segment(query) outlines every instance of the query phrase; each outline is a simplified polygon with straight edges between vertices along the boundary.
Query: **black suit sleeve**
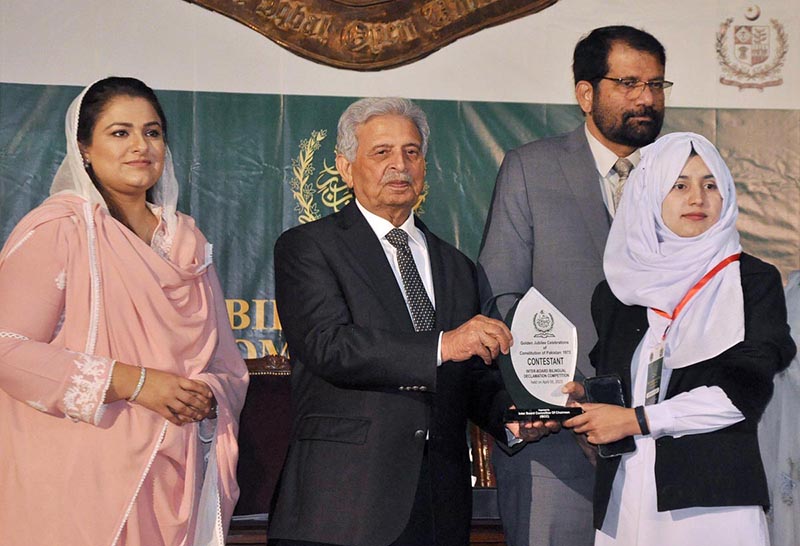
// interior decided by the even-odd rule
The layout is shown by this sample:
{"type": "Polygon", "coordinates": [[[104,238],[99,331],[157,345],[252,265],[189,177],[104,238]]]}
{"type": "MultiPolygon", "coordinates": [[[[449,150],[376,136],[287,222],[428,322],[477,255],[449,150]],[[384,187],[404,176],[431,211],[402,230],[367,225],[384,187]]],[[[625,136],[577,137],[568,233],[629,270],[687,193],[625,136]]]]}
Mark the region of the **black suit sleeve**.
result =
{"type": "Polygon", "coordinates": [[[316,375],[337,387],[370,390],[396,390],[401,386],[423,386],[430,391],[435,390],[438,332],[420,333],[394,330],[355,320],[352,310],[369,303],[360,287],[347,286],[349,279],[337,270],[347,266],[336,263],[335,249],[325,248],[325,243],[301,229],[294,229],[282,234],[275,246],[276,295],[277,305],[292,356],[298,359],[316,375]]]}
{"type": "Polygon", "coordinates": [[[479,359],[472,359],[469,364],[471,368],[470,372],[471,376],[469,402],[470,406],[468,411],[470,420],[482,429],[490,434],[508,450],[514,452],[522,448],[524,444],[519,445],[512,448],[507,447],[508,438],[506,432],[504,417],[506,410],[513,404],[513,400],[504,388],[499,370],[494,367],[488,367],[479,359]]]}

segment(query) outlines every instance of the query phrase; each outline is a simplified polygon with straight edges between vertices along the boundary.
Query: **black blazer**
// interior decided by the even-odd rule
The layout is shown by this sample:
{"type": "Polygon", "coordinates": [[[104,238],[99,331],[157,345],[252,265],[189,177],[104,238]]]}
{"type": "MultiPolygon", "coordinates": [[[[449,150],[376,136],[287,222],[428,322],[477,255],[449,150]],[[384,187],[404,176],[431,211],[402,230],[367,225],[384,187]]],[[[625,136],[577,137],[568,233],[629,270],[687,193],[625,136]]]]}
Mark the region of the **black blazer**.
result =
{"type": "MultiPolygon", "coordinates": [[[[673,371],[667,388],[666,399],[700,386],[719,386],[746,418],[742,421],[718,431],[675,438],[668,436],[657,439],[655,471],[658,511],[665,511],[689,507],[716,506],[769,505],[767,486],[757,439],[757,424],[773,391],[773,376],[788,365],[796,350],[789,333],[781,277],[774,267],[752,256],[742,254],[740,264],[745,316],[745,339],[712,359],[673,371]]],[[[631,401],[630,366],[633,354],[648,327],[645,307],[625,305],[618,301],[605,281],[598,285],[592,299],[592,313],[600,339],[589,356],[598,374],[618,373],[622,379],[626,400],[631,401]]],[[[604,520],[615,475],[621,458],[598,460],[594,499],[594,526],[600,529],[604,520]]]]}
{"type": "Polygon", "coordinates": [[[338,213],[285,232],[275,246],[276,296],[283,328],[293,358],[292,393],[295,413],[291,442],[271,517],[269,537],[360,546],[380,546],[394,542],[406,525],[414,499],[427,434],[437,545],[467,545],[471,513],[471,488],[465,432],[468,418],[498,437],[505,438],[501,412],[510,404],[497,371],[477,360],[436,366],[439,330],[450,330],[474,316],[479,310],[474,264],[462,254],[430,232],[418,219],[415,224],[425,233],[431,262],[436,308],[436,332],[416,333],[401,292],[380,243],[354,202],[338,213]]]}

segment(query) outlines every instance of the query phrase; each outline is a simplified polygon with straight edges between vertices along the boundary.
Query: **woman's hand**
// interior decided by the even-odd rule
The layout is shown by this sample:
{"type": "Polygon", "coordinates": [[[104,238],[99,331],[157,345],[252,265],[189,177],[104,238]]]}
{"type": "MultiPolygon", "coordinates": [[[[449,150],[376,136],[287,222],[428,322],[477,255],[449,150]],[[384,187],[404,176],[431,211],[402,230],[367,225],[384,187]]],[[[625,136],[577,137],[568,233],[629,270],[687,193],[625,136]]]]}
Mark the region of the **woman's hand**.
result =
{"type": "Polygon", "coordinates": [[[586,402],[586,396],[584,384],[575,381],[571,381],[562,386],[561,392],[569,395],[566,406],[569,407],[579,407],[580,404],[586,402]]]}
{"type": "MultiPolygon", "coordinates": [[[[202,420],[209,416],[216,417],[216,403],[212,391],[204,382],[181,377],[168,372],[147,368],[145,381],[135,403],[157,413],[172,423],[178,425],[202,420]]],[[[106,403],[130,398],[139,380],[140,367],[116,362],[110,386],[106,396],[106,403]]]]}
{"type": "Polygon", "coordinates": [[[585,412],[564,422],[564,426],[572,429],[579,434],[585,434],[589,443],[597,445],[610,443],[625,437],[641,433],[638,422],[633,409],[609,404],[584,403],[579,405],[585,412]]]}
{"type": "Polygon", "coordinates": [[[205,383],[181,377],[170,373],[148,368],[146,381],[135,403],[157,413],[176,425],[203,420],[210,414],[214,400],[212,391],[205,383]]]}
{"type": "MultiPolygon", "coordinates": [[[[562,388],[562,392],[569,395],[566,406],[569,407],[579,407],[586,402],[586,394],[584,385],[580,382],[572,381],[565,384],[562,388]]],[[[586,435],[575,433],[576,441],[586,457],[593,466],[596,466],[597,454],[597,447],[589,443],[586,435]]]]}

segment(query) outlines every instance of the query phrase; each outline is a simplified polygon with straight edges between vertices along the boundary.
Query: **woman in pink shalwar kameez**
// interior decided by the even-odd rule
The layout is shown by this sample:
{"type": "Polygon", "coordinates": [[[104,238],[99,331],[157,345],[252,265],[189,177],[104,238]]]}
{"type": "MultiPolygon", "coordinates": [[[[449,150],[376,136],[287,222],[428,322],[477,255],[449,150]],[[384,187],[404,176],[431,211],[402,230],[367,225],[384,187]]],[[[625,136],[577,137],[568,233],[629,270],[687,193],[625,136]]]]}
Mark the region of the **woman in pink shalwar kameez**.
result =
{"type": "Polygon", "coordinates": [[[166,142],[166,121],[154,93],[140,81],[127,78],[107,78],[87,88],[70,106],[66,120],[67,154],[54,179],[50,197],[18,223],[0,254],[0,508],[0,543],[9,545],[110,546],[222,546],[236,499],[237,422],[247,388],[247,373],[229,328],[224,299],[211,259],[211,248],[191,218],[176,212],[178,188],[166,142]]]}

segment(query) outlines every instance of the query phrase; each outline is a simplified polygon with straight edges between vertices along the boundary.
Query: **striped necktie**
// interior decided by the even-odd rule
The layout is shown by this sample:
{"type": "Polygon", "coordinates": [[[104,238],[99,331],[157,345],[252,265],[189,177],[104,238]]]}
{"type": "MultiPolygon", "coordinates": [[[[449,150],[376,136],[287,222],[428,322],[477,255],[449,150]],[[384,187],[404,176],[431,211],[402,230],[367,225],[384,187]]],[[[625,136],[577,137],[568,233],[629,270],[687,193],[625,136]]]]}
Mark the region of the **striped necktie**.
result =
{"type": "Polygon", "coordinates": [[[616,162],[613,168],[618,175],[618,180],[614,188],[613,198],[614,208],[615,212],[618,209],[619,203],[622,197],[625,181],[626,182],[630,173],[633,168],[633,164],[626,158],[619,158],[616,162]]]}

